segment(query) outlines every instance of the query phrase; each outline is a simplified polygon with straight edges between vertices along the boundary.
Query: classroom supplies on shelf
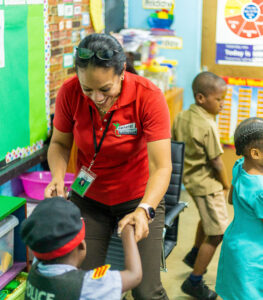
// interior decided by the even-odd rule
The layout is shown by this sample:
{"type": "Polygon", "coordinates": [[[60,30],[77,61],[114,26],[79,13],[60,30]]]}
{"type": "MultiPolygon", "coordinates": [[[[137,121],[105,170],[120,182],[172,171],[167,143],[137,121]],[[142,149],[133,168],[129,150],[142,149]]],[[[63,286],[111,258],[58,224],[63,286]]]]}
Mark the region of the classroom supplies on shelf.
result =
{"type": "Polygon", "coordinates": [[[13,215],[9,215],[4,219],[0,222],[0,275],[2,275],[3,274],[13,266],[14,248],[14,229],[19,223],[18,219],[14,216],[13,215]]]}
{"type": "Polygon", "coordinates": [[[21,272],[1,290],[0,291],[0,300],[24,300],[25,293],[26,289],[26,281],[29,273],[21,272]]]}

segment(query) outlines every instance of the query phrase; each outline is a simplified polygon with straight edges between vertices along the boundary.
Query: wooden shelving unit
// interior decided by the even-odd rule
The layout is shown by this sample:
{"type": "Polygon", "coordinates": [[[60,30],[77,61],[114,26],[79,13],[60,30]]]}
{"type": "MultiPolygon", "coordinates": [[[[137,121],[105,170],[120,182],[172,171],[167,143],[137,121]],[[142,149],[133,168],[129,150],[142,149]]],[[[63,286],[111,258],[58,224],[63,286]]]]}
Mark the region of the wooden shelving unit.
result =
{"type": "Polygon", "coordinates": [[[165,98],[167,102],[170,114],[171,126],[172,126],[174,120],[176,115],[182,110],[183,106],[183,88],[175,87],[171,89],[166,91],[164,94],[165,98]]]}

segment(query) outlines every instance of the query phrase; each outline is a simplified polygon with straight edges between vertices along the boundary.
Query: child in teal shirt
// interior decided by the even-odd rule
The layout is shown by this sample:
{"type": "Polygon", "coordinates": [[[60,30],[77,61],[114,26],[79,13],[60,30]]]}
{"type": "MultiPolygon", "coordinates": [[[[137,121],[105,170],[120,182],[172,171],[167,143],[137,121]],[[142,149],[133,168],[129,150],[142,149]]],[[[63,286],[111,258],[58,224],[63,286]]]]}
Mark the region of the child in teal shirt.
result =
{"type": "Polygon", "coordinates": [[[234,136],[236,151],[237,155],[243,155],[243,157],[236,162],[233,168],[233,176],[232,185],[229,196],[229,203],[234,205],[234,219],[227,229],[224,235],[219,262],[216,285],[216,292],[225,300],[234,300],[263,299],[263,118],[250,118],[241,122],[237,128],[234,136]]]}

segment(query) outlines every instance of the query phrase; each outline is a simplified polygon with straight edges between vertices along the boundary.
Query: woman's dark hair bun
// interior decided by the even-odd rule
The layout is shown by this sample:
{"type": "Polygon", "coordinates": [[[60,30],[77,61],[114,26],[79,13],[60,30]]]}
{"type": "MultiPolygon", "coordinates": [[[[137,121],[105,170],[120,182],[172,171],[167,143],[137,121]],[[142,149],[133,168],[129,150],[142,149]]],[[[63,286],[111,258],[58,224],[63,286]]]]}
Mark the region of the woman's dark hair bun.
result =
{"type": "Polygon", "coordinates": [[[75,62],[76,70],[79,68],[86,68],[90,65],[97,67],[108,68],[113,67],[116,74],[119,75],[121,74],[124,68],[124,64],[126,61],[126,56],[124,52],[123,48],[116,38],[111,35],[94,33],[87,36],[79,43],[78,48],[85,48],[90,50],[95,53],[100,50],[113,50],[114,54],[110,60],[102,60],[96,57],[95,55],[89,59],[81,59],[78,55],[77,50],[75,56],[75,62]]]}

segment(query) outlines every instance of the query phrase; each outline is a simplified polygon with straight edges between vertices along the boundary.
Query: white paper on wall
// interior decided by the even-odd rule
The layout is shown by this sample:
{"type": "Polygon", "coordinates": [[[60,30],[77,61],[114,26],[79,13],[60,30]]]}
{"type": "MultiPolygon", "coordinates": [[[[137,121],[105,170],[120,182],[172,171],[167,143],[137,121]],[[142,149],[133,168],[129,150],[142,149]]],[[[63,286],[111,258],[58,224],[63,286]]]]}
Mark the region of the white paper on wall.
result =
{"type": "Polygon", "coordinates": [[[72,18],[73,16],[74,9],[73,4],[67,4],[67,2],[64,6],[64,16],[68,18],[72,18]]]}
{"type": "Polygon", "coordinates": [[[74,15],[81,15],[81,6],[79,5],[75,5],[74,8],[74,15]]]}
{"type": "Polygon", "coordinates": [[[66,29],[71,29],[72,27],[72,20],[67,20],[66,23],[66,29]]]}
{"type": "Polygon", "coordinates": [[[82,25],[85,26],[89,26],[90,24],[90,17],[89,13],[82,13],[82,25]]]}
{"type": "Polygon", "coordinates": [[[60,31],[64,30],[64,21],[65,20],[59,22],[59,29],[60,31]]]}
{"type": "Polygon", "coordinates": [[[43,4],[44,2],[44,0],[27,0],[27,3],[28,5],[33,4],[43,4]]]}
{"type": "Polygon", "coordinates": [[[63,64],[64,68],[68,68],[73,66],[74,58],[73,59],[73,54],[69,53],[68,54],[64,54],[63,59],[63,64]]]}
{"type": "Polygon", "coordinates": [[[26,1],[24,0],[5,0],[5,5],[25,5],[26,3],[26,1]]]}
{"type": "Polygon", "coordinates": [[[58,16],[64,16],[64,4],[58,4],[57,7],[58,12],[58,16]]]}

